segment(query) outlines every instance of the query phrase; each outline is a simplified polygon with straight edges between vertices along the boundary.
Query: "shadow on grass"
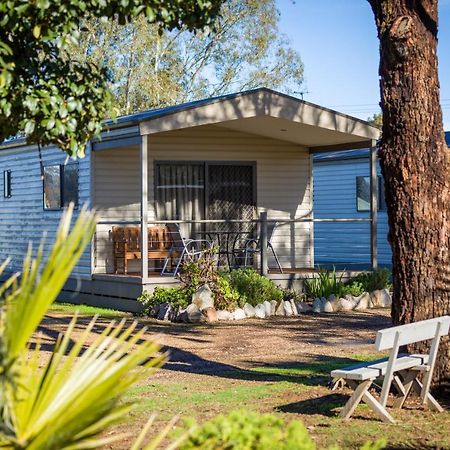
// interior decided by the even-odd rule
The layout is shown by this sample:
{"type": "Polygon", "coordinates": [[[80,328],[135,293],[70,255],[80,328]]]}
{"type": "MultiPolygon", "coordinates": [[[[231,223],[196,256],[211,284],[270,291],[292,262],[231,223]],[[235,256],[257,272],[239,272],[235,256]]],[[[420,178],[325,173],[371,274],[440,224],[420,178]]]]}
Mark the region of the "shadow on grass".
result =
{"type": "Polygon", "coordinates": [[[331,394],[298,402],[295,402],[280,406],[276,409],[280,412],[309,415],[319,415],[331,417],[336,417],[337,413],[336,409],[342,407],[348,399],[348,395],[345,395],[337,393],[331,393],[331,394]]]}

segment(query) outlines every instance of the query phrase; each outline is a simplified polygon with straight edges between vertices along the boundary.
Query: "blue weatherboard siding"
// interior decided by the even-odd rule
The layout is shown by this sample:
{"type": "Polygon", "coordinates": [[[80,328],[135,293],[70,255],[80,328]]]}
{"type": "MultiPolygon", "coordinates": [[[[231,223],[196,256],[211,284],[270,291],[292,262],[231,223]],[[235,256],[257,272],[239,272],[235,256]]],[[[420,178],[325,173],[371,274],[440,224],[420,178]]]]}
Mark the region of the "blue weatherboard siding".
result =
{"type": "MultiPolygon", "coordinates": [[[[367,150],[351,152],[340,152],[340,159],[336,159],[337,155],[333,156],[329,154],[317,155],[314,159],[313,171],[314,185],[314,218],[369,218],[369,212],[358,212],[356,208],[356,176],[369,176],[369,162],[367,150]]],[[[370,266],[370,223],[315,223],[314,232],[314,249],[316,265],[329,266],[334,265],[339,268],[366,268],[370,266]]],[[[378,255],[379,265],[391,265],[391,253],[387,238],[388,227],[387,222],[387,215],[385,211],[379,211],[378,218],[378,255]]],[[[378,174],[380,170],[378,166],[378,174]]]]}
{"type": "MultiPolygon", "coordinates": [[[[314,186],[314,212],[315,218],[369,218],[369,212],[358,212],[356,208],[356,176],[369,176],[369,149],[361,149],[318,154],[314,156],[313,172],[314,186]]],[[[370,266],[370,223],[316,223],[314,229],[314,244],[315,264],[325,266],[335,265],[340,268],[365,268],[370,266]]],[[[380,210],[378,214],[378,261],[381,266],[391,266],[391,252],[387,237],[388,229],[387,212],[380,210]]],[[[450,131],[446,131],[445,135],[446,143],[450,148],[450,131]]],[[[381,175],[379,165],[376,172],[381,175]]]]}

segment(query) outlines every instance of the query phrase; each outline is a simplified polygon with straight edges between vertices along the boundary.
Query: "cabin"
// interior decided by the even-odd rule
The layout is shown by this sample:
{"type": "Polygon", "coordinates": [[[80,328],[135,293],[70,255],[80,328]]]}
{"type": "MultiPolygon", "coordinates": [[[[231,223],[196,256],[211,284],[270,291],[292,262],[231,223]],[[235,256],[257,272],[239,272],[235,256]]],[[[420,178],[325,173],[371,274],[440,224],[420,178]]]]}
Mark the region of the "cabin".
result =
{"type": "MultiPolygon", "coordinates": [[[[264,229],[272,250],[252,257],[251,263],[282,285],[292,286],[307,273],[312,273],[316,267],[314,235],[319,222],[327,226],[340,217],[315,217],[313,191],[313,155],[323,152],[370,148],[372,167],[375,162],[375,144],[380,134],[379,129],[362,120],[264,88],[253,90],[134,114],[105,122],[101,137],[90,142],[84,159],[67,160],[66,155],[56,147],[43,148],[40,156],[36,146],[28,145],[20,138],[5,142],[0,148],[0,167],[3,183],[3,193],[0,197],[0,260],[11,258],[10,268],[19,272],[29,241],[36,247],[45,232],[50,242],[66,205],[72,201],[79,207],[85,203],[98,211],[99,221],[92,241],[74,270],[61,295],[67,301],[81,302],[133,311],[139,307],[135,300],[143,291],[176,284],[178,278],[162,273],[172,243],[167,226],[176,222],[184,239],[206,239],[216,236],[233,234],[232,253],[248,237],[259,237],[264,229]]],[[[344,226],[355,220],[363,223],[376,233],[377,193],[375,187],[371,190],[371,213],[363,218],[355,217],[342,220],[344,226]]],[[[376,265],[376,250],[372,245],[371,262],[376,265]]],[[[231,255],[229,238],[226,243],[227,257],[231,255]]]]}
{"type": "MultiPolygon", "coordinates": [[[[330,217],[341,218],[370,218],[370,167],[369,163],[370,149],[363,149],[318,153],[313,156],[314,210],[315,219],[330,217]]],[[[338,269],[363,270],[371,268],[370,239],[370,224],[361,222],[345,223],[340,222],[326,223],[319,222],[314,225],[314,246],[315,264],[321,267],[328,268],[333,266],[338,269]]],[[[377,216],[377,246],[378,264],[382,267],[392,267],[392,254],[388,239],[388,223],[386,207],[384,199],[384,185],[380,167],[377,162],[378,211],[377,216]]],[[[446,131],[445,135],[447,144],[450,148],[450,131],[446,131]]]]}

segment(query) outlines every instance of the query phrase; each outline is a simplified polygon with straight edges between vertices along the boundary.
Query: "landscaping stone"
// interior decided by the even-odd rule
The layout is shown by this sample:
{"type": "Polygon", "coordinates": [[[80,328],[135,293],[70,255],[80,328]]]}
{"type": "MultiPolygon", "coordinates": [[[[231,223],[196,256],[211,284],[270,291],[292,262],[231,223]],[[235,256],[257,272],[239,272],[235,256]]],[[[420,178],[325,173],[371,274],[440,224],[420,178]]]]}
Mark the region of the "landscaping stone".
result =
{"type": "Polygon", "coordinates": [[[160,306],[160,304],[155,304],[152,308],[150,313],[150,317],[157,318],[160,306]]]}
{"type": "Polygon", "coordinates": [[[392,299],[391,295],[387,289],[383,289],[379,292],[381,292],[380,296],[381,298],[381,306],[384,307],[391,307],[392,303],[392,299]]]}
{"type": "Polygon", "coordinates": [[[187,322],[187,316],[186,309],[182,309],[178,310],[176,315],[174,319],[175,322],[187,322]]]}
{"type": "Polygon", "coordinates": [[[323,304],[325,300],[324,298],[315,298],[313,302],[312,308],[314,313],[319,313],[323,312],[323,304]]]}
{"type": "Polygon", "coordinates": [[[353,310],[354,306],[354,303],[348,299],[346,298],[340,298],[338,301],[340,306],[340,310],[343,311],[348,311],[353,310]]]}
{"type": "Polygon", "coordinates": [[[291,298],[290,302],[293,313],[293,315],[298,315],[298,311],[294,300],[292,299],[291,298]]]}
{"type": "Polygon", "coordinates": [[[271,311],[270,314],[272,316],[274,316],[278,307],[278,301],[274,300],[273,299],[270,303],[271,307],[271,311]]]}
{"type": "Polygon", "coordinates": [[[354,309],[357,304],[358,300],[357,299],[359,298],[353,296],[349,294],[348,293],[345,297],[352,305],[352,309],[354,309]]]}
{"type": "Polygon", "coordinates": [[[324,303],[323,301],[322,308],[323,312],[328,313],[333,313],[334,311],[333,306],[331,301],[327,300],[324,303]]]}
{"type": "Polygon", "coordinates": [[[361,294],[361,296],[357,297],[354,298],[356,302],[356,306],[353,308],[356,310],[365,310],[369,308],[370,304],[370,297],[369,293],[365,292],[366,293],[361,294]]]}
{"type": "Polygon", "coordinates": [[[214,307],[214,301],[213,294],[210,288],[206,283],[198,288],[196,292],[192,296],[192,304],[196,305],[200,311],[204,310],[211,307],[214,307]]]}
{"type": "Polygon", "coordinates": [[[171,307],[170,310],[168,317],[168,320],[174,322],[176,321],[179,314],[179,307],[171,307]]]}
{"type": "Polygon", "coordinates": [[[250,318],[255,317],[255,308],[251,305],[249,303],[245,303],[243,309],[245,313],[246,317],[250,318]]]}
{"type": "Polygon", "coordinates": [[[246,318],[246,316],[244,310],[240,308],[237,308],[233,313],[234,320],[241,320],[246,318]]]}
{"type": "Polygon", "coordinates": [[[264,319],[266,316],[266,308],[264,304],[259,304],[254,307],[255,315],[257,318],[264,319]]]}
{"type": "Polygon", "coordinates": [[[271,310],[271,303],[268,301],[264,301],[265,311],[265,316],[268,317],[272,315],[271,310]]]}
{"type": "Polygon", "coordinates": [[[213,307],[208,307],[202,311],[203,314],[206,318],[206,322],[211,323],[217,322],[218,320],[217,312],[215,308],[213,307]]]}
{"type": "Polygon", "coordinates": [[[275,316],[285,316],[284,301],[281,301],[277,306],[276,310],[275,311],[275,316]]]}
{"type": "Polygon", "coordinates": [[[311,305],[305,302],[298,302],[297,301],[296,306],[298,313],[299,314],[312,312],[313,309],[311,305]]]}
{"type": "Polygon", "coordinates": [[[290,302],[288,301],[284,301],[283,304],[284,312],[286,316],[292,316],[293,314],[292,306],[290,302]]]}
{"type": "Polygon", "coordinates": [[[162,303],[159,305],[158,312],[156,318],[159,320],[168,320],[168,316],[170,309],[170,305],[167,303],[162,303]]]}
{"type": "Polygon", "coordinates": [[[193,304],[191,304],[186,308],[187,321],[191,323],[196,323],[203,322],[207,319],[205,317],[200,310],[197,305],[193,304]]]}
{"type": "Polygon", "coordinates": [[[375,308],[382,307],[382,301],[381,297],[382,295],[381,290],[375,290],[370,293],[370,306],[371,308],[375,308]]]}
{"type": "Polygon", "coordinates": [[[229,321],[234,319],[233,315],[234,314],[230,312],[225,310],[218,310],[217,313],[217,317],[219,321],[229,321]]]}

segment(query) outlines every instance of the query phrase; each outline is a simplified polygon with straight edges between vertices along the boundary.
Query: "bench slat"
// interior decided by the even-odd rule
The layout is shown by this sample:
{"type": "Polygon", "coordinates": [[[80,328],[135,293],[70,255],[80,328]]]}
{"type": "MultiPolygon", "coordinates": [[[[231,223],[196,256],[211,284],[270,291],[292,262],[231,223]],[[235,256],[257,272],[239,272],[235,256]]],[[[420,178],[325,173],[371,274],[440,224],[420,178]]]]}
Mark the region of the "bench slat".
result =
{"type": "MultiPolygon", "coordinates": [[[[385,375],[388,364],[388,359],[382,359],[380,360],[367,362],[340,369],[333,370],[331,373],[331,378],[342,378],[351,380],[360,381],[377,378],[385,375]]],[[[428,355],[421,355],[415,354],[413,355],[406,354],[402,355],[399,355],[395,362],[394,369],[396,371],[405,370],[428,363],[428,355]]]]}
{"type": "Polygon", "coordinates": [[[393,345],[396,333],[399,332],[399,346],[401,346],[434,338],[436,334],[438,323],[442,323],[439,335],[444,336],[449,333],[450,323],[450,316],[444,316],[435,318],[385,329],[378,331],[376,338],[375,346],[378,351],[391,349],[393,345]]]}

